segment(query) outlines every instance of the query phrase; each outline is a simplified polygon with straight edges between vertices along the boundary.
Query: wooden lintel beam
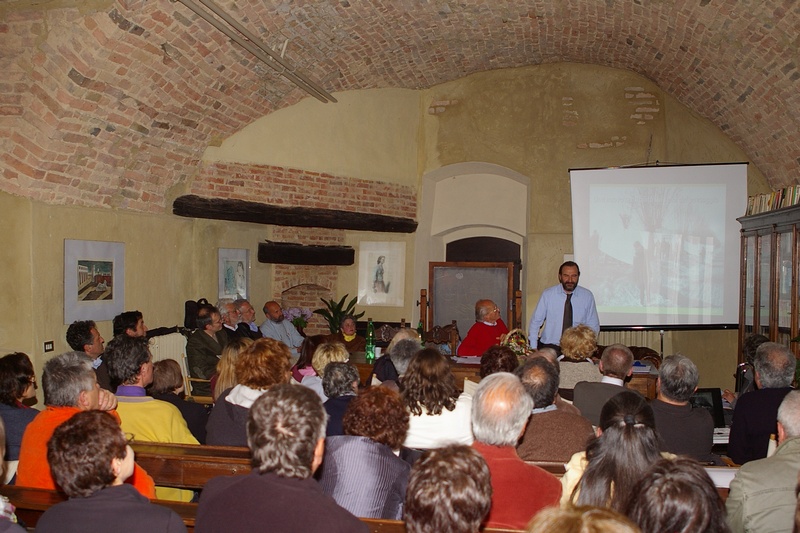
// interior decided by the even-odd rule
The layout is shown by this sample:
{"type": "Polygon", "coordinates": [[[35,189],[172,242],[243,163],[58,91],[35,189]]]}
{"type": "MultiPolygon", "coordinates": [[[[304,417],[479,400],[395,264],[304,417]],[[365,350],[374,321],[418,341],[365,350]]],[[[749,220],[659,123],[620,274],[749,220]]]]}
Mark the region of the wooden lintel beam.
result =
{"type": "Polygon", "coordinates": [[[354,264],[354,257],[355,251],[352,247],[344,246],[303,245],[298,244],[267,241],[258,244],[258,261],[261,263],[303,265],[324,265],[347,266],[354,264]]]}
{"type": "Polygon", "coordinates": [[[267,224],[285,226],[326,228],[394,233],[413,233],[417,227],[417,222],[413,219],[375,214],[361,213],[331,209],[277,206],[256,202],[240,200],[203,198],[195,195],[183,195],[173,201],[173,213],[179,216],[267,224]]]}

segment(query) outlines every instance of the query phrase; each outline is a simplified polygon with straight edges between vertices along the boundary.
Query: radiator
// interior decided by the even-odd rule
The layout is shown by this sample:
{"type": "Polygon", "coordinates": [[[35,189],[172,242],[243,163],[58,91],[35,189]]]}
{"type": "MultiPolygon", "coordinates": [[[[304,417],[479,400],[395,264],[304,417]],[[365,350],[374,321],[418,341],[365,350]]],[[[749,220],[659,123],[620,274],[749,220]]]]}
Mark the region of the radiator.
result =
{"type": "Polygon", "coordinates": [[[598,344],[604,346],[617,343],[632,346],[648,347],[660,353],[662,348],[660,331],[656,330],[627,330],[623,331],[601,331],[598,337],[598,344]]]}
{"type": "Polygon", "coordinates": [[[184,363],[186,344],[186,338],[180,333],[176,332],[161,336],[152,337],[149,342],[153,363],[165,359],[173,359],[180,363],[183,370],[185,373],[184,363]]]}

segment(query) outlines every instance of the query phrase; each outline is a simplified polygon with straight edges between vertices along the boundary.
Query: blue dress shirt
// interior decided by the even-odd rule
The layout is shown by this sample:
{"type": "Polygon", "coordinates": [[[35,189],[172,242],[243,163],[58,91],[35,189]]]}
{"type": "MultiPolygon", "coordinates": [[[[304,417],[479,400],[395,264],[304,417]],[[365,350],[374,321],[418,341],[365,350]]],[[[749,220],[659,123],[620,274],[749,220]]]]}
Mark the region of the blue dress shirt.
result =
{"type": "MultiPolygon", "coordinates": [[[[559,345],[562,332],[564,309],[567,294],[563,289],[562,285],[558,284],[547,289],[543,292],[529,324],[529,343],[533,349],[537,349],[540,327],[544,324],[541,334],[541,343],[559,345]]],[[[573,327],[582,324],[589,326],[595,333],[599,333],[600,326],[593,294],[588,290],[578,285],[573,292],[571,300],[573,311],[573,327]]]]}

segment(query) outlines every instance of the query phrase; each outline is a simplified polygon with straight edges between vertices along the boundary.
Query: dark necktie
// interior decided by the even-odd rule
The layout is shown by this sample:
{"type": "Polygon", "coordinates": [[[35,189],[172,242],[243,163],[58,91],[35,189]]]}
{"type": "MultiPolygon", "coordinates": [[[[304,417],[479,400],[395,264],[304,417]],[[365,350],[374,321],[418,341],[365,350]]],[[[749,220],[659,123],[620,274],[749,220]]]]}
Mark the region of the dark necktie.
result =
{"type": "Polygon", "coordinates": [[[562,332],[571,327],[573,323],[573,311],[572,307],[571,300],[572,293],[568,293],[566,298],[563,315],[562,332]]]}

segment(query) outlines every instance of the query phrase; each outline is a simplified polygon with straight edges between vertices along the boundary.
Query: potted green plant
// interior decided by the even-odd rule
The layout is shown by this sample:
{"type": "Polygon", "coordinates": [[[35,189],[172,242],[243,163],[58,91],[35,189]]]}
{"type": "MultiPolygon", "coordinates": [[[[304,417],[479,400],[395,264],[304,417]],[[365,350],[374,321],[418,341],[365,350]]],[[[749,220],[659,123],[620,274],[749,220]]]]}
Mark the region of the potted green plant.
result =
{"type": "Polygon", "coordinates": [[[332,299],[328,300],[321,298],[326,307],[314,310],[313,313],[321,315],[328,323],[331,333],[334,334],[338,332],[342,321],[346,315],[351,315],[357,320],[365,314],[365,311],[355,315],[355,305],[358,297],[354,297],[345,307],[345,302],[350,294],[346,294],[337,302],[332,299]]]}

